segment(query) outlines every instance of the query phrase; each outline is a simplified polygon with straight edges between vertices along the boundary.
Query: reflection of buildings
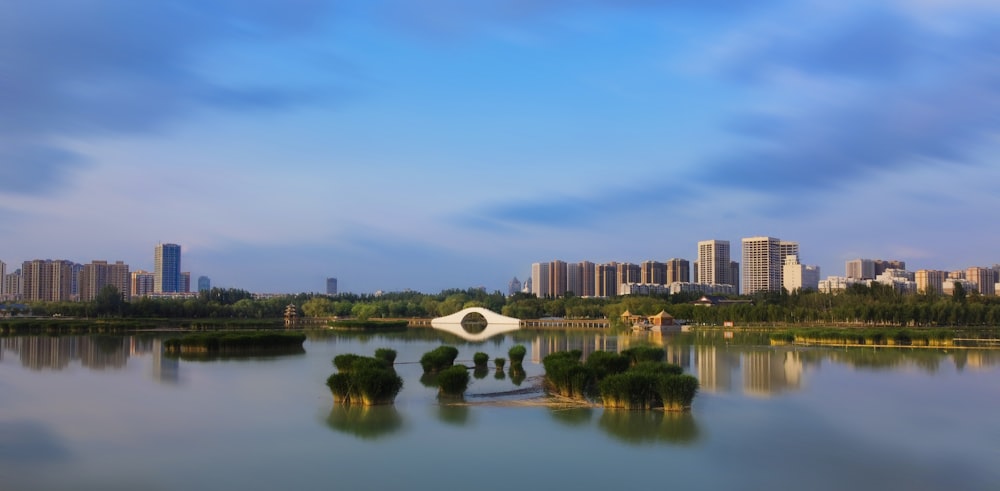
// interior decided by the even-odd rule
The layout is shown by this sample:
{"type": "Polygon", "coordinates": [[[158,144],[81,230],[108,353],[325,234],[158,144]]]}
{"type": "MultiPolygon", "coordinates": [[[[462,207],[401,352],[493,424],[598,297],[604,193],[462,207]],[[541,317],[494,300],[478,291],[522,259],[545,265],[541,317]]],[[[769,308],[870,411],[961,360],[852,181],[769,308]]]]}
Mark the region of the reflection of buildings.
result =
{"type": "Polygon", "coordinates": [[[163,356],[162,340],[156,338],[152,343],[151,349],[149,350],[152,354],[152,375],[154,379],[160,382],[165,383],[175,384],[179,382],[179,360],[175,358],[163,356]]]}
{"type": "Polygon", "coordinates": [[[782,350],[768,350],[766,351],[750,351],[743,354],[743,369],[744,391],[747,395],[770,396],[791,389],[796,389],[800,388],[803,365],[798,352],[782,350]]]}
{"type": "Polygon", "coordinates": [[[732,372],[740,367],[740,357],[736,354],[712,345],[703,345],[695,347],[695,358],[696,368],[701,390],[709,392],[732,392],[732,372]]]}
{"type": "Polygon", "coordinates": [[[46,369],[61,370],[65,368],[73,361],[79,360],[84,367],[96,370],[123,368],[126,364],[128,357],[123,338],[93,336],[51,337],[32,336],[3,339],[3,349],[17,353],[23,366],[33,370],[42,370],[46,369]]]}

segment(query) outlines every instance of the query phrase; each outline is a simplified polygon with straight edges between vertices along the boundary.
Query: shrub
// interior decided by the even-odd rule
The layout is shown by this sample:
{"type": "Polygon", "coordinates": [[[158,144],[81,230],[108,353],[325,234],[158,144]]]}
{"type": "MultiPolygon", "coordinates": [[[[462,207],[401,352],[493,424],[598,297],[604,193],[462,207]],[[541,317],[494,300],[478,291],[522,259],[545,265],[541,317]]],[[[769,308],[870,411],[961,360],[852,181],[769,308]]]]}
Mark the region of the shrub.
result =
{"type": "Polygon", "coordinates": [[[466,367],[453,365],[439,372],[437,378],[439,394],[449,396],[462,396],[469,385],[470,376],[466,367]]]}
{"type": "Polygon", "coordinates": [[[512,347],[508,350],[508,355],[511,361],[511,365],[518,365],[522,364],[524,358],[527,352],[526,347],[519,344],[512,347]]]}
{"type": "Polygon", "coordinates": [[[387,364],[392,365],[396,359],[397,353],[395,350],[387,348],[380,348],[375,351],[375,358],[382,360],[384,360],[387,364]]]}
{"type": "Polygon", "coordinates": [[[433,372],[442,370],[453,365],[458,355],[458,349],[451,346],[441,346],[431,351],[426,353],[421,357],[420,362],[424,372],[433,372]]]}
{"type": "Polygon", "coordinates": [[[474,353],[473,359],[474,365],[478,368],[487,366],[489,360],[489,356],[485,353],[481,352],[474,353]]]}

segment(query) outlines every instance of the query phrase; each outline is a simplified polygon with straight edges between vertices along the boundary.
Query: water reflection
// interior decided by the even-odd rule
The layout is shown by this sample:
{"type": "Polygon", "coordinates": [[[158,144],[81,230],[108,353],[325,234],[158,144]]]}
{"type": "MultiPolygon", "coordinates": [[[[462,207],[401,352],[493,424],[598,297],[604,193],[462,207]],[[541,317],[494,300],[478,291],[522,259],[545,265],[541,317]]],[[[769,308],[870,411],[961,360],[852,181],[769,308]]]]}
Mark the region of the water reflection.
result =
{"type": "Polygon", "coordinates": [[[62,370],[69,366],[71,362],[79,361],[82,366],[95,370],[116,369],[124,368],[131,352],[130,345],[124,337],[95,335],[93,336],[72,336],[58,337],[36,336],[23,336],[3,338],[2,342],[3,350],[15,353],[24,367],[37,371],[48,370],[62,370]]]}
{"type": "Polygon", "coordinates": [[[550,408],[550,414],[555,421],[567,426],[573,427],[589,425],[593,418],[594,408],[550,408]]]}
{"type": "Polygon", "coordinates": [[[326,419],[327,426],[337,431],[367,440],[379,439],[397,433],[404,428],[404,419],[393,405],[366,406],[335,404],[326,419]]]}
{"type": "Polygon", "coordinates": [[[16,421],[0,421],[0,462],[16,462],[20,463],[33,462],[60,461],[65,460],[70,457],[70,452],[64,447],[59,438],[43,424],[33,421],[14,420],[16,421]]]}
{"type": "Polygon", "coordinates": [[[461,404],[447,404],[447,402],[437,405],[437,416],[440,421],[447,424],[455,426],[467,426],[471,418],[470,409],[467,405],[461,404]]]}
{"type": "Polygon", "coordinates": [[[621,441],[634,445],[662,443],[681,444],[687,445],[696,442],[700,437],[700,431],[691,412],[636,411],[604,409],[597,425],[610,435],[621,441]]]}

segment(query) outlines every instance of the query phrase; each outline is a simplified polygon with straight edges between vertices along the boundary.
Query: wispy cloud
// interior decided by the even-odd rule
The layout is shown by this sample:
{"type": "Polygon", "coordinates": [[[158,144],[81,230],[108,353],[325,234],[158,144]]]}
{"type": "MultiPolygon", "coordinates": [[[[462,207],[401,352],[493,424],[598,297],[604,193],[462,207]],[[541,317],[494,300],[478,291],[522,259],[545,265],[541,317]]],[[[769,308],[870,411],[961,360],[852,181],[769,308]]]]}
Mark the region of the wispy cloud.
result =
{"type": "Polygon", "coordinates": [[[192,113],[196,108],[213,107],[227,110],[282,107],[302,100],[309,95],[293,87],[222,86],[196,67],[199,55],[230,41],[278,39],[312,28],[326,8],[326,2],[318,0],[236,2],[223,0],[164,2],[41,0],[5,3],[0,25],[3,38],[0,46],[0,132],[7,137],[0,143],[5,181],[0,190],[41,191],[52,185],[64,170],[86,161],[58,148],[60,139],[96,136],[104,137],[152,131],[192,113]],[[33,183],[28,186],[9,183],[33,183]]]}

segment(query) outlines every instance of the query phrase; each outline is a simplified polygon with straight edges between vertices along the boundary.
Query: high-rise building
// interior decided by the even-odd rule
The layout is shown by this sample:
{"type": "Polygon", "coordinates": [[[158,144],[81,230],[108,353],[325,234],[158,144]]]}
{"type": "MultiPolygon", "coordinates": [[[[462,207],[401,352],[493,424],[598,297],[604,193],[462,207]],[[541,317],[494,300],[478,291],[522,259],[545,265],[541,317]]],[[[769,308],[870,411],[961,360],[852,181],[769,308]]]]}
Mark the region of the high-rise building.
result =
{"type": "Polygon", "coordinates": [[[154,273],[142,270],[131,272],[130,290],[133,297],[140,297],[147,296],[154,293],[154,289],[155,277],[154,273]]]}
{"type": "Polygon", "coordinates": [[[966,271],[966,280],[971,282],[978,293],[982,295],[995,295],[995,282],[993,278],[993,270],[985,267],[969,267],[966,271]]]}
{"type": "Polygon", "coordinates": [[[729,276],[733,290],[736,293],[740,292],[740,263],[736,261],[730,261],[729,276]]]}
{"type": "Polygon", "coordinates": [[[579,263],[580,273],[581,291],[577,293],[579,296],[590,297],[595,297],[595,276],[596,272],[594,263],[587,261],[582,261],[579,263]]]}
{"type": "Polygon", "coordinates": [[[3,281],[6,275],[6,264],[0,259],[0,298],[4,298],[5,291],[4,286],[5,281],[3,281]]]}
{"type": "Polygon", "coordinates": [[[181,279],[179,289],[180,292],[186,293],[190,293],[191,281],[191,272],[181,272],[181,279]]]}
{"type": "Polygon", "coordinates": [[[921,293],[935,293],[939,294],[943,293],[943,286],[944,282],[947,278],[947,272],[939,270],[919,270],[915,272],[915,279],[917,291],[921,293]]]}
{"type": "Polygon", "coordinates": [[[72,278],[72,262],[63,260],[33,260],[24,262],[22,266],[23,286],[23,299],[27,301],[67,301],[71,300],[72,278]]]}
{"type": "Polygon", "coordinates": [[[205,276],[199,276],[197,285],[198,289],[198,292],[208,291],[211,290],[211,281],[209,277],[205,276]]]}
{"type": "Polygon", "coordinates": [[[595,265],[595,289],[594,296],[599,297],[609,297],[617,295],[619,281],[617,275],[617,262],[609,262],[611,263],[595,265]]]}
{"type": "Polygon", "coordinates": [[[667,264],[656,261],[645,261],[640,264],[641,270],[641,283],[646,284],[653,284],[662,285],[667,284],[667,264]]]}
{"type": "Polygon", "coordinates": [[[874,260],[873,259],[875,275],[877,276],[883,273],[888,269],[906,270],[905,261],[893,260],[885,260],[878,259],[874,260]]]}
{"type": "Polygon", "coordinates": [[[690,264],[688,260],[677,258],[672,258],[666,261],[666,278],[665,283],[668,284],[679,282],[686,283],[691,281],[690,268],[690,264]]]}
{"type": "Polygon", "coordinates": [[[567,280],[566,287],[566,294],[571,293],[576,296],[582,296],[583,284],[582,269],[580,263],[568,263],[566,266],[566,276],[567,280]]]}
{"type": "Polygon", "coordinates": [[[181,247],[176,244],[161,244],[156,245],[154,252],[154,293],[172,293],[181,291],[181,247]]]}
{"type": "MultiPolygon", "coordinates": [[[[520,293],[522,286],[520,280],[515,276],[508,284],[508,291],[507,295],[512,296],[516,293],[520,293]]],[[[334,278],[327,278],[327,295],[336,295],[336,279],[334,278]],[[330,280],[333,279],[334,281],[333,287],[333,291],[331,294],[330,287],[330,280]]]]}
{"type": "Polygon", "coordinates": [[[733,284],[733,280],[730,276],[730,268],[731,254],[729,241],[723,240],[708,240],[698,242],[698,247],[697,274],[696,283],[713,284],[733,284]]]}
{"type": "Polygon", "coordinates": [[[874,261],[870,259],[862,259],[860,258],[846,261],[845,266],[845,277],[858,280],[865,279],[863,280],[874,279],[876,275],[874,261]]]}
{"type": "Polygon", "coordinates": [[[817,291],[820,278],[820,268],[817,266],[812,266],[800,264],[797,255],[786,255],[783,270],[782,286],[789,292],[793,292],[797,290],[810,290],[817,291]]]}
{"type": "Polygon", "coordinates": [[[561,297],[565,295],[567,282],[567,263],[560,260],[555,260],[549,263],[549,272],[548,279],[549,283],[548,290],[548,294],[553,297],[561,297]]]}
{"type": "Polygon", "coordinates": [[[612,295],[616,295],[619,290],[619,285],[626,283],[640,283],[642,278],[640,265],[629,263],[618,263],[616,266],[616,273],[617,281],[612,291],[612,295]]]}
{"type": "Polygon", "coordinates": [[[338,279],[334,277],[327,277],[326,280],[326,290],[325,288],[326,295],[338,295],[338,279]]]}
{"type": "Polygon", "coordinates": [[[21,269],[17,269],[12,273],[6,274],[3,279],[3,286],[4,292],[3,297],[8,300],[18,301],[23,299],[23,278],[21,269]]]}
{"type": "Polygon", "coordinates": [[[742,285],[744,294],[751,294],[763,291],[780,291],[782,287],[781,283],[782,269],[780,240],[772,237],[757,236],[759,237],[742,238],[742,285]]]}
{"type": "Polygon", "coordinates": [[[121,261],[110,264],[106,261],[95,261],[83,266],[79,275],[79,300],[84,301],[91,301],[96,299],[101,290],[107,286],[114,286],[119,292],[123,299],[129,299],[131,295],[131,276],[128,265],[121,261]]]}
{"type": "Polygon", "coordinates": [[[545,263],[533,263],[531,279],[532,291],[538,298],[544,298],[552,294],[549,290],[550,285],[549,278],[549,265],[546,261],[545,263]]]}

